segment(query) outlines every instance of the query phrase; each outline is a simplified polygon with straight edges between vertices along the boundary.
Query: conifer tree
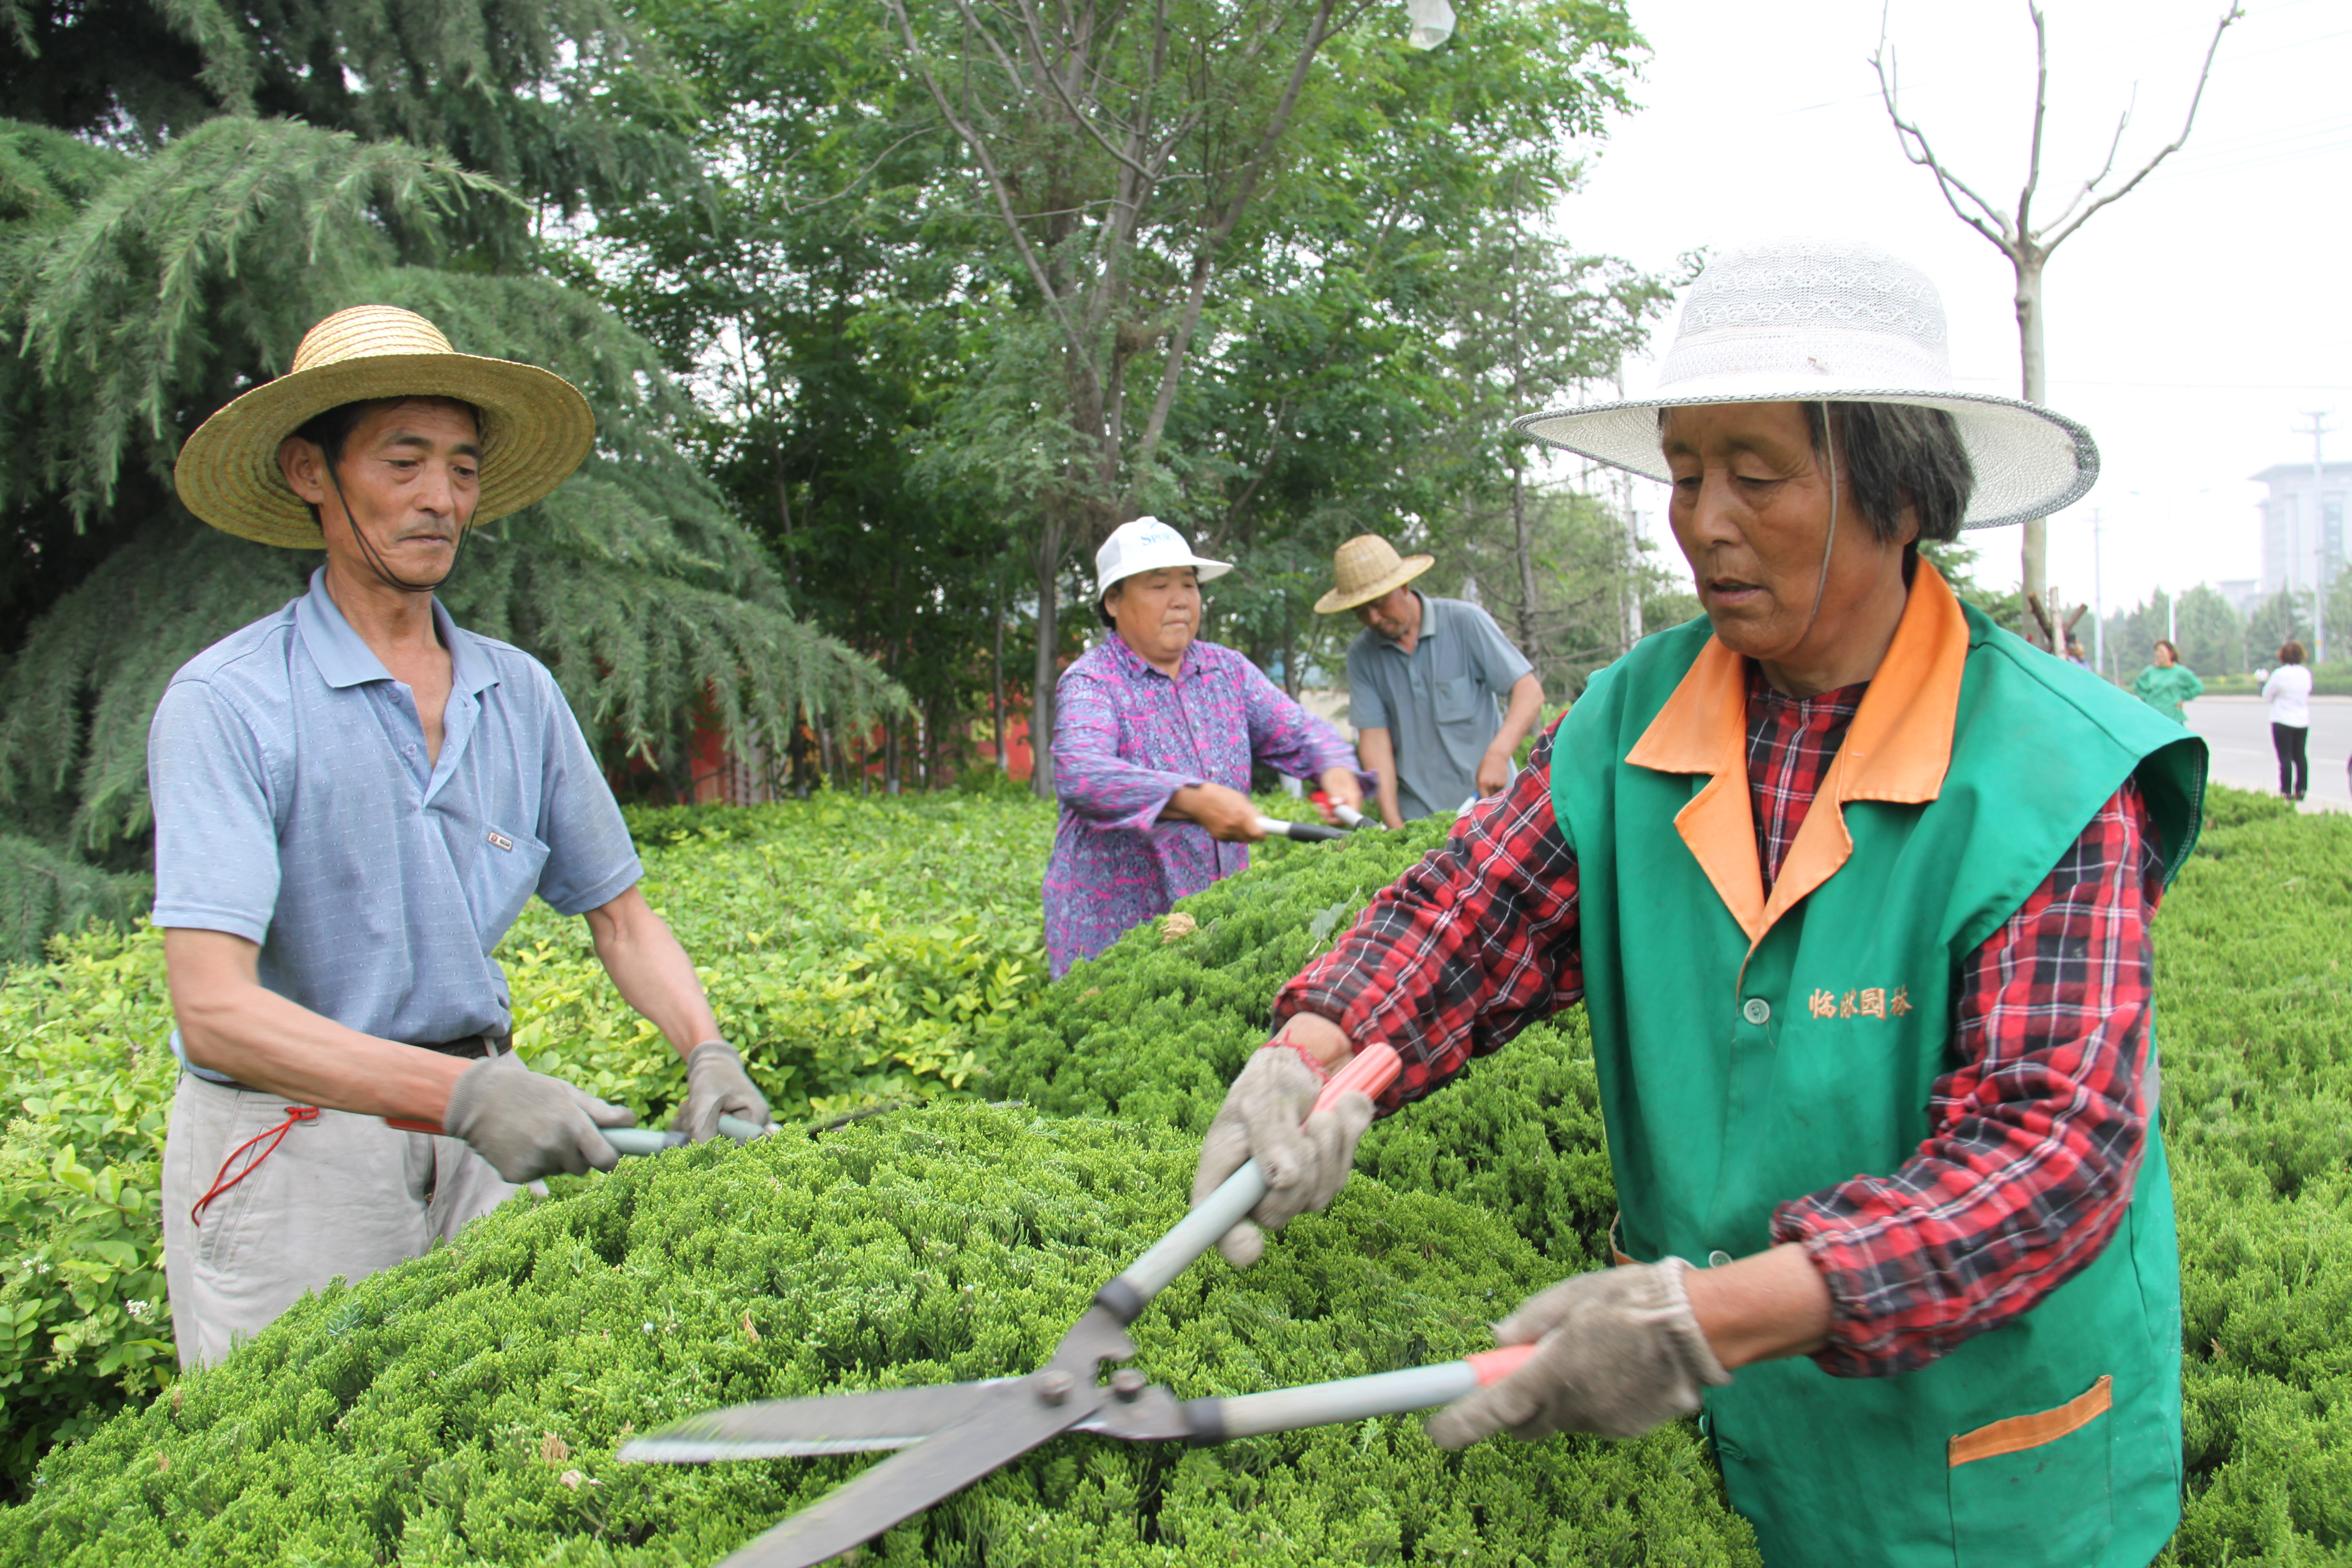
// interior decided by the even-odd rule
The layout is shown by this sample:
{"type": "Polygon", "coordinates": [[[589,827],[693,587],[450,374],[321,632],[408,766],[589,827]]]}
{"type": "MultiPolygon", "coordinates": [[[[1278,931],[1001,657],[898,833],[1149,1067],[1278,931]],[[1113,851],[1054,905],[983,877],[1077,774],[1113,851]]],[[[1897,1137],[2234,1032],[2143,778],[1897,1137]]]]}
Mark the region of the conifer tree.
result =
{"type": "Polygon", "coordinates": [[[417,265],[472,201],[513,199],[443,153],[289,121],[217,116],[148,153],[104,149],[49,129],[0,121],[0,517],[10,534],[0,605],[37,614],[0,675],[0,803],[48,848],[3,839],[0,925],[100,909],[95,892],[37,899],[61,845],[122,870],[142,865],[149,819],[143,773],[146,721],[172,670],[204,646],[299,594],[315,556],[246,544],[204,527],[177,505],[169,474],[181,443],[206,416],[244,388],[283,371],[304,328],[334,310],[369,300],[406,306],[437,322],[461,350],[545,364],[579,384],[599,417],[598,445],[579,473],[548,500],[468,538],[444,596],[463,623],[528,647],[551,664],[589,733],[663,768],[677,768],[698,708],[733,733],[783,733],[799,708],[866,718],[900,699],[872,664],[796,621],[765,555],[675,441],[694,411],[647,343],[588,297],[545,278],[417,265]]]}

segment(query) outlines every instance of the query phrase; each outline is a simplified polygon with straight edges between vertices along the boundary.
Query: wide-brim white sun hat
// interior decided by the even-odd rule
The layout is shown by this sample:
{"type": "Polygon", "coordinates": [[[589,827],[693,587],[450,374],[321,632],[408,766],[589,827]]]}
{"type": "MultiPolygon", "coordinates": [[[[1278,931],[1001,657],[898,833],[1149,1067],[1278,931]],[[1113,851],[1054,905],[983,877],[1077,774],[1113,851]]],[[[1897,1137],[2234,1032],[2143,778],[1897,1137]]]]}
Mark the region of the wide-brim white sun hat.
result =
{"type": "Polygon", "coordinates": [[[1180,532],[1154,517],[1137,518],[1115,530],[1097,552],[1097,599],[1114,584],[1129,576],[1157,570],[1190,567],[1196,569],[1198,582],[1206,583],[1232,571],[1231,563],[1198,557],[1180,532]]]}
{"type": "Polygon", "coordinates": [[[214,414],[184,445],[173,470],[177,493],[191,512],[223,531],[264,544],[312,551],[326,547],[319,521],[287,481],[277,459],[282,441],[316,415],[348,403],[423,395],[470,403],[480,414],[478,500],[469,525],[478,527],[542,500],[578,467],[593,444],[595,419],[583,395],[565,379],[537,366],[454,352],[445,335],[427,319],[395,306],[366,305],[337,311],[305,333],[289,373],[248,391],[214,414]]]}
{"type": "Polygon", "coordinates": [[[1685,299],[1677,331],[1653,393],[1644,398],[1536,413],[1514,421],[1514,428],[1554,447],[1664,482],[1672,479],[1661,450],[1659,410],[1676,407],[1755,402],[1878,402],[1940,408],[1952,416],[1976,478],[1962,527],[1985,529],[2044,517],[2083,498],[2097,479],[2100,457],[2087,428],[2032,402],[1957,390],[1950,373],[1946,314],[1932,279],[1903,259],[1860,242],[1791,238],[1727,252],[1707,265],[1685,299]]]}

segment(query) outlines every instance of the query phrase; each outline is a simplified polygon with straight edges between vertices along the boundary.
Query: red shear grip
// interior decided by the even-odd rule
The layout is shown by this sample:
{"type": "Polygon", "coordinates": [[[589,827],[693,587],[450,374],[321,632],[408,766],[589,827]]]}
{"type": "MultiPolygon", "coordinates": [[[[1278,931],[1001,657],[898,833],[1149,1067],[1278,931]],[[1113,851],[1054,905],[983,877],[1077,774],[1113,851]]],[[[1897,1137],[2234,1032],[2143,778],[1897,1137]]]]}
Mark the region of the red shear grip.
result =
{"type": "Polygon", "coordinates": [[[1377,1041],[1358,1052],[1349,1062],[1328,1079],[1315,1103],[1314,1111],[1329,1110],[1342,1094],[1358,1091],[1375,1099],[1395,1079],[1402,1068],[1401,1058],[1393,1047],[1377,1041]]]}
{"type": "Polygon", "coordinates": [[[389,1127],[397,1131],[441,1136],[446,1135],[445,1129],[437,1123],[414,1119],[385,1117],[383,1121],[389,1127]]]}
{"type": "Polygon", "coordinates": [[[219,1168],[212,1186],[190,1209],[191,1223],[200,1227],[202,1212],[210,1203],[239,1184],[273,1152],[296,1124],[317,1121],[320,1109],[314,1106],[288,1105],[283,1121],[233,1149],[219,1168]],[[243,1153],[266,1141],[268,1144],[232,1176],[228,1173],[243,1153]]]}
{"type": "Polygon", "coordinates": [[[1474,1369],[1479,1386],[1489,1386],[1514,1373],[1536,1353],[1537,1346],[1531,1343],[1504,1347],[1472,1354],[1462,1359],[1474,1369]]]}

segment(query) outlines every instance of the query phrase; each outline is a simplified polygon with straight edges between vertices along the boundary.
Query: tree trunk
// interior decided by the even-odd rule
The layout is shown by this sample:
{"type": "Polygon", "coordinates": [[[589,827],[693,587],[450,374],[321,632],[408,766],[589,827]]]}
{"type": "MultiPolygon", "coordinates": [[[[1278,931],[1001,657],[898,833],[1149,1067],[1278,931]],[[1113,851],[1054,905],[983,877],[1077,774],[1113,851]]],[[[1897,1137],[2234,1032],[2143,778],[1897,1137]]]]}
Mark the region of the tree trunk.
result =
{"type": "Polygon", "coordinates": [[[1531,526],[1525,503],[1523,469],[1515,462],[1511,476],[1511,494],[1521,603],[1517,619],[1520,654],[1533,663],[1537,658],[1537,584],[1531,526]]]}
{"type": "Polygon", "coordinates": [[[1001,567],[994,585],[992,674],[992,712],[997,767],[1001,773],[1009,776],[1009,747],[1005,731],[1005,712],[1003,663],[1004,615],[1004,586],[1001,567]]]}
{"type": "Polygon", "coordinates": [[[1058,673],[1055,654],[1058,639],[1057,592],[1058,566],[1064,541],[1064,521],[1056,512],[1045,517],[1034,561],[1038,603],[1030,721],[1033,759],[1032,792],[1040,799],[1055,799],[1052,758],[1054,698],[1058,673]]]}
{"type": "MultiPolygon", "coordinates": [[[[2046,376],[2042,307],[2042,256],[2029,251],[2021,258],[2012,257],[2017,277],[2015,305],[2020,335],[2022,391],[2024,400],[2038,405],[2045,402],[2046,376]]],[[[2046,520],[2038,518],[2026,521],[2022,527],[2021,574],[2023,594],[2048,609],[2046,588],[2046,520]]],[[[2040,647],[2047,644],[2030,609],[2025,612],[2024,636],[2040,647]]]]}

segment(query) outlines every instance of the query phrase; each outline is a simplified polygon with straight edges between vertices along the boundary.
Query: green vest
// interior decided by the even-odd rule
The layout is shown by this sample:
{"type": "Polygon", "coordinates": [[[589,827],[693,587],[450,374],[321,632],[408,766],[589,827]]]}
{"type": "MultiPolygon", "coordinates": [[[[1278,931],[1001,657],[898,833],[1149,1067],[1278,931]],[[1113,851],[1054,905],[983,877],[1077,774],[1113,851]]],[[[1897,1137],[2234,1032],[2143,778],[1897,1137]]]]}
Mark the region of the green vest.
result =
{"type": "MultiPolygon", "coordinates": [[[[2137,774],[2173,874],[2192,847],[2202,807],[2204,745],[2133,699],[1965,610],[1965,663],[1949,592],[1924,569],[1905,623],[1940,604],[1958,697],[1942,785],[1910,802],[1847,798],[1843,811],[1852,855],[1751,941],[1675,825],[1711,779],[1643,766],[1628,758],[1711,640],[1703,619],[1648,639],[1593,680],[1556,739],[1552,788],[1558,820],[1579,861],[1584,984],[1627,1255],[1720,1262],[1766,1249],[1774,1205],[1864,1173],[1892,1173],[1927,1134],[1929,1086],[1948,1068],[1955,980],[1964,958],[2019,908],[2126,777],[2137,774]]],[[[2178,1525],[2181,1474],[2179,1284],[2168,1163],[2153,1119],[2129,1213],[2102,1254],[2037,1307],[1920,1370],[1887,1378],[1833,1378],[1804,1357],[1750,1365],[1707,1396],[1707,1416],[1732,1504],[1755,1525],[1769,1568],[1998,1564],[2001,1568],[2142,1568],[2178,1525]]],[[[1746,800],[1745,771],[1721,782],[1746,800]]]]}

